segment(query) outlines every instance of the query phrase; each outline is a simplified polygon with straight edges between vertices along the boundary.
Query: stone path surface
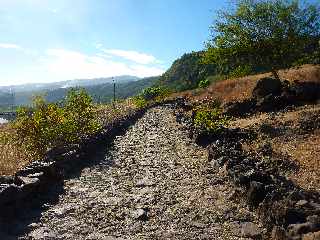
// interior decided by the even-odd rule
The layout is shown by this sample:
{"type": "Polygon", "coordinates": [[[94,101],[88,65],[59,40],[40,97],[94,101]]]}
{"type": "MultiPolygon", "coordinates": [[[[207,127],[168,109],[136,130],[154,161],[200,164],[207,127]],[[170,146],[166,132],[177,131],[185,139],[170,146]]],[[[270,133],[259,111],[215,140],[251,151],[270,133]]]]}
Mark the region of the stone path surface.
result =
{"type": "Polygon", "coordinates": [[[207,151],[193,143],[187,136],[186,130],[175,121],[172,109],[164,107],[158,107],[150,110],[133,126],[123,136],[119,136],[115,139],[113,147],[99,164],[83,169],[79,177],[66,180],[64,184],[64,194],[60,195],[57,203],[50,206],[42,212],[38,222],[30,223],[28,232],[19,239],[121,239],[245,239],[243,235],[254,235],[256,225],[250,223],[254,221],[254,216],[240,204],[231,200],[233,189],[222,170],[218,171],[207,161],[207,151]]]}

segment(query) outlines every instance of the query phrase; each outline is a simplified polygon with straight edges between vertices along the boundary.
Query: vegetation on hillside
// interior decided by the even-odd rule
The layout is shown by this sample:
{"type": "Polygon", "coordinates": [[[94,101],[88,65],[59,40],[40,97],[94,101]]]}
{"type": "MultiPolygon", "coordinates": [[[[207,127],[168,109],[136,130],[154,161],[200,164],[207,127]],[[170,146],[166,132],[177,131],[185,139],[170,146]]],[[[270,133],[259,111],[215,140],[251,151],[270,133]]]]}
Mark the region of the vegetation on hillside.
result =
{"type": "Polygon", "coordinates": [[[165,72],[160,78],[160,83],[165,86],[173,90],[177,91],[181,91],[189,89],[197,88],[200,81],[204,80],[208,77],[217,73],[216,68],[214,64],[202,64],[202,56],[203,52],[193,52],[191,53],[185,54],[180,58],[174,61],[170,69],[165,72]]]}
{"type": "Polygon", "coordinates": [[[134,100],[135,105],[139,108],[145,107],[155,102],[161,102],[170,94],[170,90],[167,88],[160,86],[156,87],[156,86],[152,87],[147,88],[140,92],[140,94],[139,94],[133,98],[134,100]]]}

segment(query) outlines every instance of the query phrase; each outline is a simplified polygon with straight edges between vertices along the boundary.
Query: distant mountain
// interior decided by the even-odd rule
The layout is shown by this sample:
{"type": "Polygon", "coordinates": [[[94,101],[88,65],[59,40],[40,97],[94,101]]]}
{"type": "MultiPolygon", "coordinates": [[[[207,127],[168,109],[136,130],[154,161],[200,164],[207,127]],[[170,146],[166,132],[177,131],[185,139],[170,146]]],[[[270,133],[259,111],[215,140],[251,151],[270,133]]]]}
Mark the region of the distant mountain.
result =
{"type": "MultiPolygon", "coordinates": [[[[33,92],[37,91],[50,90],[60,88],[80,87],[93,86],[98,85],[106,83],[112,83],[113,79],[112,77],[107,77],[109,78],[104,78],[84,79],[68,80],[64,81],[49,83],[32,83],[19,85],[5,86],[0,86],[0,91],[3,92],[12,92],[16,93],[21,92],[33,92]]],[[[135,76],[131,76],[123,75],[125,76],[120,76],[114,77],[115,82],[118,83],[123,83],[140,80],[139,79],[141,78],[135,76]]]]}
{"type": "MultiPolygon", "coordinates": [[[[111,101],[113,97],[113,84],[111,78],[104,78],[99,79],[64,81],[62,85],[61,82],[57,83],[43,84],[42,86],[34,84],[23,85],[29,90],[22,91],[22,86],[16,86],[15,91],[6,89],[4,90],[0,88],[0,108],[6,108],[12,106],[27,105],[31,104],[32,96],[39,95],[44,95],[47,101],[52,102],[56,102],[62,100],[66,95],[70,88],[79,86],[85,88],[92,97],[95,102],[102,102],[106,103],[111,101]]],[[[136,77],[126,76],[115,78],[116,86],[116,95],[117,99],[123,99],[137,94],[145,88],[152,86],[158,81],[159,77],[152,77],[140,79],[136,77]]]]}
{"type": "Polygon", "coordinates": [[[174,61],[172,65],[160,78],[160,83],[165,86],[177,91],[180,91],[195,88],[198,86],[199,81],[206,79],[209,76],[214,75],[217,73],[215,65],[206,65],[202,63],[202,56],[203,52],[194,52],[185,54],[180,58],[174,61]]]}

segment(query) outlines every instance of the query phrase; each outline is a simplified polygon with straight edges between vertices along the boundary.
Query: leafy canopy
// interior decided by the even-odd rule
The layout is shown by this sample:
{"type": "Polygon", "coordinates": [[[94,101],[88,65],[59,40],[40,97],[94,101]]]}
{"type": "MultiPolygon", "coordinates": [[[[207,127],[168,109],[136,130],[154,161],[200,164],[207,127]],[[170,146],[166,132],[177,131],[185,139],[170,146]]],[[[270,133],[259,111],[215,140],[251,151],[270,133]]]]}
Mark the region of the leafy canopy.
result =
{"type": "Polygon", "coordinates": [[[212,31],[212,38],[207,44],[207,51],[204,58],[205,62],[210,63],[214,62],[219,64],[221,72],[230,72],[230,68],[234,69],[244,64],[271,70],[275,73],[277,69],[283,68],[291,66],[294,62],[319,49],[320,29],[320,10],[318,5],[303,3],[297,0],[238,0],[234,9],[230,9],[219,13],[219,20],[211,27],[212,31]]]}

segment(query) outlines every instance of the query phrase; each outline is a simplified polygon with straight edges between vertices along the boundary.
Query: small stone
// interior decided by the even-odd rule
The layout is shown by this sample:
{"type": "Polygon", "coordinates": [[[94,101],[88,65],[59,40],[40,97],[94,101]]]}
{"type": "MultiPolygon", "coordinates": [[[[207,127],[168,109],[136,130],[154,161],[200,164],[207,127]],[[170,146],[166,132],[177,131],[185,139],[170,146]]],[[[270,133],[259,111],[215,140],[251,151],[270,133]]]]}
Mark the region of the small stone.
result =
{"type": "Polygon", "coordinates": [[[39,179],[34,177],[25,177],[19,176],[18,178],[21,180],[24,185],[38,185],[39,183],[39,179]]]}
{"type": "Polygon", "coordinates": [[[275,226],[272,231],[271,235],[271,239],[274,240],[285,240],[287,239],[285,231],[283,228],[276,226],[275,226]]]}
{"type": "Polygon", "coordinates": [[[137,182],[136,186],[138,187],[153,186],[156,184],[152,181],[148,179],[142,179],[138,181],[137,182]]]}
{"type": "Polygon", "coordinates": [[[242,223],[241,234],[242,236],[247,237],[251,237],[255,238],[256,237],[261,236],[262,231],[261,230],[257,225],[251,222],[247,222],[243,224],[242,223]]]}
{"type": "Polygon", "coordinates": [[[147,211],[144,209],[140,208],[140,209],[135,210],[132,215],[134,219],[140,220],[142,221],[146,221],[148,217],[147,215],[147,211]]]}
{"type": "Polygon", "coordinates": [[[308,204],[308,201],[304,200],[301,200],[295,203],[297,204],[294,204],[298,207],[302,207],[308,204]]]}
{"type": "Polygon", "coordinates": [[[320,231],[317,232],[306,234],[302,236],[302,240],[320,240],[320,231]]]}
{"type": "Polygon", "coordinates": [[[36,240],[47,239],[58,239],[57,233],[53,231],[46,227],[42,227],[42,228],[37,229],[33,231],[29,234],[29,237],[32,237],[30,238],[36,240]]]}

